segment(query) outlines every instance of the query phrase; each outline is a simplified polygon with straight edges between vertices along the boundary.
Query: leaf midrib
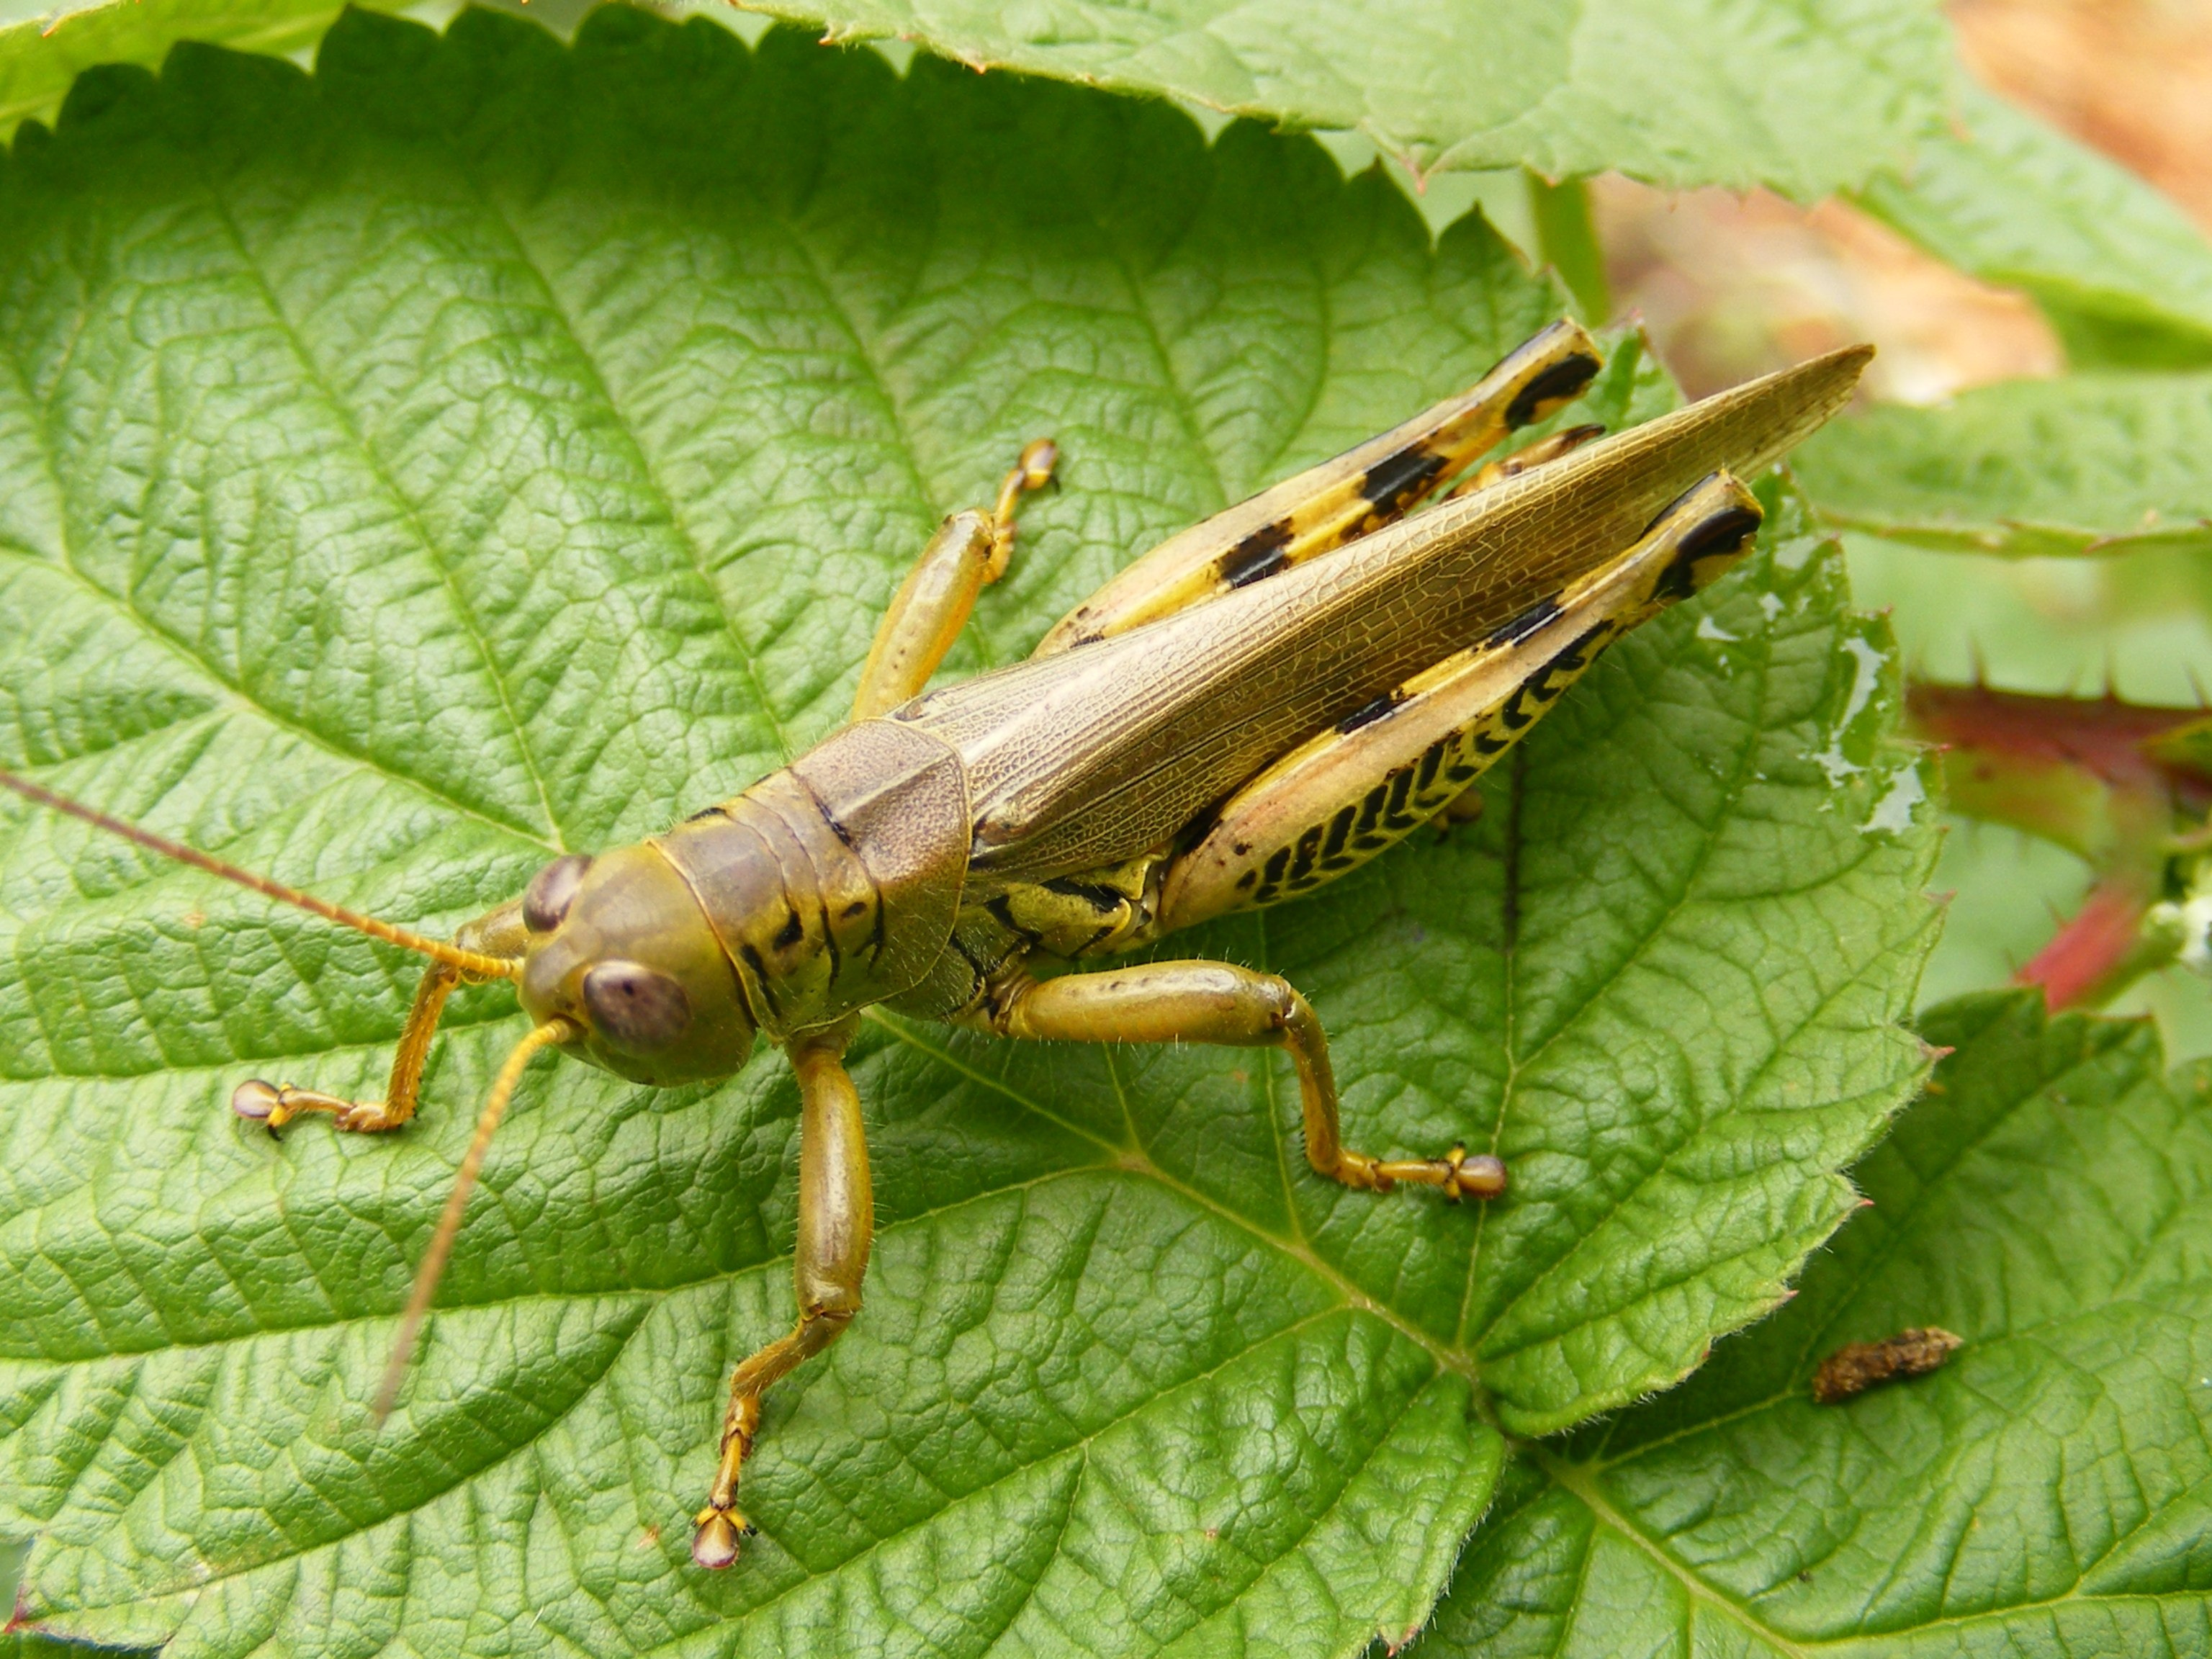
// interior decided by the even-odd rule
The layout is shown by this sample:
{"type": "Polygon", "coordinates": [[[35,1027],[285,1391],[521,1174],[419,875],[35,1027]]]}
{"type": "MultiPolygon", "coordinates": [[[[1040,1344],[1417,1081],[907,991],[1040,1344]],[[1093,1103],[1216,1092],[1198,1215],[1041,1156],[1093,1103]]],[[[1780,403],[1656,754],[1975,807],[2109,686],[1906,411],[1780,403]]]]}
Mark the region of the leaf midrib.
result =
{"type": "MultiPolygon", "coordinates": [[[[1104,1422],[1077,1439],[954,1496],[952,1502],[964,1502],[1048,1462],[1076,1452],[1081,1462],[1060,1526],[1062,1539],[1075,1511],[1095,1443],[1151,1407],[1208,1382],[1268,1344],[1295,1334],[1350,1310],[1334,1306],[1316,1310],[1275,1330],[1104,1422]]],[[[1239,1590],[1247,1589],[1297,1550],[1340,1507],[1358,1479],[1391,1438],[1387,1428],[1367,1446],[1358,1462],[1347,1469],[1328,1504],[1313,1516],[1293,1539],[1285,1540],[1273,1561],[1261,1561],[1239,1590]]],[[[934,1522],[939,1511],[922,1516],[872,1541],[859,1551],[822,1571],[812,1571],[765,1601],[736,1613],[732,1622],[744,1624],[825,1577],[842,1573],[888,1546],[934,1522]]],[[[1005,1636],[1042,1585],[1044,1574],[1041,1572],[992,1640],[1005,1636]]],[[[1236,1598],[1233,1594],[1213,1609],[1196,1613],[1177,1635],[1188,1633],[1236,1598]]],[[[663,1652],[689,1638],[687,1635],[643,1650],[640,1656],[663,1652]]],[[[1046,1571],[1060,1559],[1057,1546],[1047,1560],[1046,1571]]],[[[1179,1605],[1190,1609],[1189,1601],[1178,1597],[1179,1605]]]]}
{"type": "MultiPolygon", "coordinates": [[[[2158,1078],[2121,1043],[2075,1059],[1991,1115],[1981,1130],[1954,1143],[1937,1163],[1926,1168],[1911,1168],[1917,1199],[1982,1150],[1986,1142],[2004,1130],[2020,1113],[2032,1107],[2072,1079],[2092,1068],[2108,1069],[2116,1060],[2125,1064],[2130,1073],[2124,1089],[2116,1089],[2111,1107],[2117,1109],[2125,1094],[2158,1078]]],[[[1798,1353],[1797,1367],[1832,1343],[1837,1326],[1848,1316],[1860,1295],[1899,1251],[1920,1241],[1918,1229],[1923,1212],[1917,1211],[1904,1224],[1891,1231],[1857,1272],[1856,1281],[1808,1338],[1798,1353]]]]}
{"type": "MultiPolygon", "coordinates": [[[[1956,1168],[2044,1094],[2089,1067],[2107,1064],[2125,1052],[2118,1043],[2077,1059],[2045,1078],[1990,1118],[1975,1134],[1954,1144],[1939,1163],[1927,1170],[1913,1168],[1917,1192],[1923,1192],[1956,1168]]],[[[1664,1447],[1755,1416],[1802,1395],[1802,1387],[1792,1387],[1634,1444],[1617,1457],[1607,1454],[1613,1430],[1609,1425],[1598,1443],[1599,1455],[1579,1466],[1600,1469],[1623,1467],[1664,1447]]],[[[1790,1374],[1800,1374],[1814,1354],[1832,1346],[1836,1328],[1861,1294],[1899,1250],[1915,1241],[1918,1215],[1890,1232],[1865,1262],[1853,1268],[1856,1282],[1801,1342],[1790,1374]]],[[[2062,1316],[1977,1340],[1979,1344],[2023,1337],[2061,1322],[2062,1316]]],[[[2000,1009],[1973,1034],[1978,1036],[2003,1022],[2005,1015],[2000,1009]]],[[[2142,1067],[2134,1064],[2133,1088],[2142,1081],[2142,1067]]]]}
{"type": "Polygon", "coordinates": [[[1750,1635],[1791,1659],[1807,1659],[1815,1652],[1946,1628],[1961,1628],[2075,1603],[2097,1604],[2146,1601],[2160,1606],[2172,1601],[2201,1605],[2203,1591],[2187,1588],[2167,1592],[2082,1593],[2078,1587],[2087,1571],[2063,1595],[1966,1613],[1951,1614],[1891,1628],[1808,1639],[1784,1637],[1668,1551],[1662,1543],[1633,1523],[1604,1498],[1591,1474],[1606,1466],[1571,1462],[1543,1443],[1516,1443],[1552,1481],[1585,1506],[1596,1521],[1638,1549],[1680,1586],[1690,1601],[1713,1608],[1750,1635]]]}
{"type": "Polygon", "coordinates": [[[1680,1587],[1690,1603],[1708,1606],[1753,1638],[1794,1659],[1803,1659],[1808,1650],[1774,1632],[1673,1556],[1630,1522],[1607,1502],[1585,1472],[1587,1468],[1567,1462],[1540,1443],[1525,1446],[1525,1454],[1553,1483],[1581,1502],[1599,1524],[1607,1527],[1639,1550],[1680,1587]]]}
{"type": "MultiPolygon", "coordinates": [[[[352,748],[255,698],[243,685],[233,683],[185,641],[124,598],[95,581],[76,563],[65,542],[59,562],[0,541],[0,559],[11,558],[74,583],[98,605],[120,616],[138,636],[173,659],[194,679],[216,690],[210,702],[246,713],[342,762],[416,793],[440,807],[501,835],[520,837],[550,853],[553,844],[524,828],[493,817],[479,806],[457,798],[428,780],[392,769],[375,757],[352,748]]],[[[128,744],[112,744],[96,752],[113,754],[128,744]]],[[[0,355],[14,362],[13,353],[0,341],[0,355]]]]}
{"type": "MultiPolygon", "coordinates": [[[[466,181],[472,195],[501,233],[537,287],[547,313],[558,320],[565,339],[614,418],[641,478],[654,495],[699,583],[710,597],[739,659],[757,703],[784,759],[793,757],[793,744],[782,716],[763,680],[757,646],[744,636],[720,582],[715,580],[699,537],[678,507],[677,495],[665,483],[631,412],[618,398],[547,270],[495,196],[477,176],[446,129],[439,129],[439,143],[455,173],[466,181]]],[[[844,312],[823,283],[821,295],[830,310],[842,319],[844,312]]],[[[794,226],[784,225],[795,246],[800,240],[794,226]]],[[[894,408],[893,420],[903,440],[905,434],[894,408]]],[[[765,216],[774,216],[763,203],[756,203],[765,216]]]]}
{"type": "MultiPolygon", "coordinates": [[[[2069,1589],[2057,1595],[1808,1642],[1780,1635],[1672,1553],[1662,1541],[1631,1521],[1603,1495],[1601,1482],[1607,1473],[1637,1462],[1668,1445],[1708,1434],[1805,1397],[1798,1385],[1636,1444],[1620,1456],[1572,1460],[1555,1446],[1540,1442],[1516,1442],[1555,1485],[1571,1494],[1601,1522],[1653,1559],[1695,1600],[1711,1605],[1782,1653],[1791,1655],[1948,1627],[1964,1627],[2073,1603],[2201,1600],[2201,1591],[2087,1593],[2081,1587],[2134,1538],[2194,1495],[2212,1487],[2209,1474],[2154,1503],[2137,1487],[2143,1514],[2132,1527],[2116,1530],[2105,1548],[2087,1557],[2069,1545],[2075,1565],[2069,1589]]],[[[2010,1125],[2019,1113],[2042,1102],[2084,1071],[2124,1064],[2128,1075],[2112,1088],[2113,1108],[2143,1084],[2164,1081],[2124,1044],[2116,1042],[2048,1072],[1989,1118],[1972,1136],[1955,1144],[1932,1172],[1913,1170],[1922,1192],[2010,1125]]],[[[1978,1339],[1978,1349],[2039,1341],[2044,1334],[2084,1319],[2106,1317],[2129,1304],[2118,1293],[2173,1218],[2164,1218],[2118,1277],[2113,1297],[2091,1309],[2073,1310],[1978,1339]]],[[[1828,1340],[1837,1324],[1883,1263],[1917,1233],[1910,1223],[1892,1233],[1870,1261],[1857,1270],[1856,1284],[1802,1345],[1793,1374],[1802,1370],[1805,1359],[1828,1340]]],[[[2124,1417],[2126,1409],[2095,1378],[2109,1409],[2124,1417]]],[[[2000,1010],[1981,1029],[2003,1023],[2000,1010]]],[[[2002,1402],[1990,1401],[1991,1411],[2002,1413],[2002,1402]]]]}

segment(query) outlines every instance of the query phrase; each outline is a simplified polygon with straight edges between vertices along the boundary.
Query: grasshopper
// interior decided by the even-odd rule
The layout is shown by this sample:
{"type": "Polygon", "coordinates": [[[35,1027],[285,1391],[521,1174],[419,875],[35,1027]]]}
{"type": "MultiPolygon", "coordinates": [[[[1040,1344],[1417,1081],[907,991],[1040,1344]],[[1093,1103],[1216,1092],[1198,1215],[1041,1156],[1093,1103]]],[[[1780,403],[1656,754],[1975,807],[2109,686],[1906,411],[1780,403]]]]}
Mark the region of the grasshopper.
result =
{"type": "Polygon", "coordinates": [[[1745,485],[1845,403],[1872,349],[1842,349],[1595,443],[1597,428],[1568,429],[1457,481],[1486,452],[1578,396],[1602,364],[1587,331],[1561,321],[1527,341],[1469,390],[1171,538],[1133,563],[1051,629],[1029,660],[935,691],[924,690],[983,589],[1007,568],[1018,499],[1049,482],[1057,458],[1049,441],[1025,448],[991,507],[956,513],[933,536],[880,623],[848,724],[786,767],[641,844],[560,858],[448,942],[352,913],[1,773],[10,789],[177,859],[431,958],[403,1028],[384,1100],[368,1103],[254,1079],[237,1086],[233,1109],[275,1130],[304,1114],[327,1114],[340,1130],[387,1132],[410,1121],[441,1008],[458,984],[512,979],[532,1024],[498,1073],[405,1310],[375,1413],[392,1406],[491,1136],[533,1054],[551,1047],[648,1086],[729,1077],[763,1036],[785,1049],[803,1097],[793,1328],[736,1366],[708,1503],[694,1517],[694,1562],[726,1568],[750,1529],[735,1499],[769,1387],[842,1336],[860,1310],[873,1216],[862,1108],[842,1058],[862,1010],[873,1006],[1020,1040],[1273,1046],[1287,1051],[1300,1091],[1305,1155],[1316,1176],[1371,1193],[1428,1186],[1450,1199],[1502,1194],[1507,1171],[1491,1152],[1380,1158],[1344,1145],[1328,1047],[1314,1008],[1283,978],[1214,960],[1157,961],[1039,979],[1032,963],[1118,956],[1223,913],[1275,903],[1328,882],[1469,799],[1470,787],[1621,633],[1711,582],[1746,554],[1762,515],[1745,485]]]}

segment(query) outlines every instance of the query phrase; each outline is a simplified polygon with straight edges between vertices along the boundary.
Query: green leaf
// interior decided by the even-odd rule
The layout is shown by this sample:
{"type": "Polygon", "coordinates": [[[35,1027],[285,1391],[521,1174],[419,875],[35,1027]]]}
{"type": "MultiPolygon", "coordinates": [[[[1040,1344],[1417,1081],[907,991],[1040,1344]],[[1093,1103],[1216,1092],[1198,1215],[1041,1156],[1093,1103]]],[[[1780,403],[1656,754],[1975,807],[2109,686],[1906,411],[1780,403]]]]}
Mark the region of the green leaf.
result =
{"type": "Polygon", "coordinates": [[[2148,545],[2201,550],[2212,542],[2212,374],[2088,374],[2046,381],[2009,382],[1970,391],[1941,409],[1884,407],[1836,422],[1805,446],[1793,466],[1802,486],[1824,516],[1836,523],[1936,550],[2025,555],[2103,553],[2148,545]]]}
{"type": "MultiPolygon", "coordinates": [[[[2136,702],[2188,708],[2199,701],[2212,648],[2212,562],[2189,547],[2140,545],[2100,557],[2020,558],[1954,552],[1938,558],[1905,543],[1853,535],[1845,542],[1856,602],[1891,612],[1900,653],[1917,678],[1960,684],[1979,680],[2004,690],[2094,697],[2106,693],[2136,702]]],[[[1942,935],[1924,970],[1919,990],[1923,1006],[1959,994],[2005,983],[2050,940],[2058,921],[2078,909],[2098,873],[2076,856],[2001,826],[1960,820],[1949,828],[1931,886],[1950,895],[1942,935]]],[[[2167,1055],[2176,1062],[2212,1054],[2212,986],[2179,965],[2139,981],[2105,1012],[2155,1014],[2167,1055]]]]}
{"type": "Polygon", "coordinates": [[[1985,280],[2026,289],[2057,325],[2075,368],[2172,368],[2212,364],[2212,245],[2177,205],[2141,178],[1978,87],[1962,73],[1954,77],[1955,128],[1923,144],[1907,171],[1876,178],[1858,194],[1860,204],[1945,261],[1985,280]]]}
{"type": "MultiPolygon", "coordinates": [[[[41,1635],[33,1632],[0,1632],[0,1659],[88,1659],[88,1650],[84,1645],[41,1635]]],[[[109,1655],[117,1655],[116,1650],[104,1650],[109,1655]]]]}
{"type": "MultiPolygon", "coordinates": [[[[2013,974],[2052,939],[2059,921],[2078,911],[2096,881],[2098,871],[2069,852],[2006,826],[1957,817],[1946,833],[1943,853],[1930,882],[1935,890],[1950,894],[1942,937],[1923,974],[1920,990],[1923,1006],[1954,994],[2010,982],[2013,974]]],[[[2185,966],[2174,964],[2142,979],[2102,1007],[2104,1012],[2154,1016],[2168,1059],[2178,1061],[2212,1055],[2212,987],[2185,966]]]]}
{"type": "MultiPolygon", "coordinates": [[[[340,0],[110,0],[109,3],[88,5],[53,18],[35,18],[0,27],[0,142],[10,138],[24,120],[52,122],[76,76],[87,69],[120,62],[155,68],[178,40],[227,46],[237,50],[283,54],[311,48],[343,9],[340,0]]],[[[398,5],[368,0],[373,9],[398,9],[398,5]]]]}
{"type": "Polygon", "coordinates": [[[1567,7],[1540,0],[1399,0],[1316,6],[1302,0],[1261,0],[1230,9],[1192,0],[1008,7],[981,0],[740,0],[746,9],[823,28],[835,39],[897,37],[980,69],[1006,67],[1126,92],[1170,95],[1224,112],[1296,126],[1358,131],[1415,173],[1525,166],[1552,179],[1614,169],[1664,187],[1770,185],[1805,201],[1902,166],[1942,122],[1947,43],[1939,14],[1908,0],[1601,0],[1567,7]]]}
{"type": "Polygon", "coordinates": [[[1728,1343],[1692,1384],[1662,1401],[1534,1454],[1517,1468],[1462,1561],[1421,1658],[1644,1653],[2052,1656],[2054,1659],[2180,1659],[2212,1645],[2212,1067],[2166,1075],[2149,1025],[2072,1015],[2046,1021],[2039,994],[2013,992],[1962,998],[1924,1016],[1929,1041],[1954,1046],[1926,1099],[1856,1173],[1873,1204],[1807,1272],[1799,1298],[1759,1331],[1728,1343]],[[1835,1347],[1929,1324],[1961,1334],[1966,1344],[1940,1372],[1822,1407],[1808,1396],[1812,1370],[1835,1347]]]}
{"type": "MultiPolygon", "coordinates": [[[[378,1434],[365,1413],[410,1279],[517,1014],[504,987],[457,999],[415,1125],[378,1140],[299,1127],[280,1146],[228,1115],[229,1090],[252,1073],[374,1095],[414,974],[395,954],[46,815],[9,809],[0,866],[0,1534],[33,1538],[23,1604],[42,1630],[192,1655],[468,1650],[733,1651],[1347,1654],[1419,1626],[1496,1478],[1497,1430],[1564,1425],[1680,1376],[1717,1333],[1757,1316],[1852,1200],[1840,1177],[1923,1070],[1900,1018],[1933,926],[1922,777],[1899,752],[1887,634],[1847,611],[1839,559],[1773,480],[1770,553],[1614,651],[1492,784],[1482,824],[1395,854],[1317,898],[1189,942],[1291,974],[1330,1023],[1352,1140],[1386,1152],[1496,1144],[1518,1184],[1490,1209],[1343,1192],[1304,1170],[1287,1072],[1262,1053],[1024,1048],[879,1018],[855,1047],[878,1199],[867,1309],[848,1339],[776,1391],[744,1496],[763,1533],[724,1575],[687,1563],[729,1365],[790,1321],[796,1091],[772,1054],[725,1086],[648,1092],[568,1064],[535,1067],[490,1157],[398,1414],[378,1434]]],[[[0,763],[343,902],[442,928],[515,890],[553,850],[632,838],[733,790],[837,723],[878,611],[939,514],[984,496],[1024,438],[1055,434],[1066,459],[950,670],[1010,660],[1109,572],[1169,532],[1465,384],[1560,306],[1478,219],[1437,245],[1387,181],[1340,179],[1316,145],[1237,125],[1210,149],[1176,111],[922,62],[902,82],[879,59],[607,11],[568,51],[532,26],[471,15],[447,36],[358,15],[331,32],[317,73],[202,49],[81,81],[57,134],[18,147],[0,201],[0,763]]],[[[1666,402],[1632,337],[1590,401],[1615,422],[1666,402]]]]}

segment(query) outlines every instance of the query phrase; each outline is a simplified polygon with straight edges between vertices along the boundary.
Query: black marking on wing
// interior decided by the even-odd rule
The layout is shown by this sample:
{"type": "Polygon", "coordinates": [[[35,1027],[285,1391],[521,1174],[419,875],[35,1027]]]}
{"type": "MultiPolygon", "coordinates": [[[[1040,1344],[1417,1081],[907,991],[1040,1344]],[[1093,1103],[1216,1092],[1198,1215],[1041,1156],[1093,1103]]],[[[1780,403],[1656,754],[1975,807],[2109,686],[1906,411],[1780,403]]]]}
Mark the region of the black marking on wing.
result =
{"type": "MultiPolygon", "coordinates": [[[[1612,638],[1618,626],[1617,620],[1609,618],[1598,622],[1567,644],[1546,664],[1539,677],[1547,684],[1553,675],[1569,678],[1582,672],[1593,661],[1605,642],[1612,638]]],[[[1548,694],[1555,695],[1565,687],[1564,683],[1548,694]]]]}
{"type": "Polygon", "coordinates": [[[1520,733],[1539,719],[1559,694],[1549,684],[1553,665],[1548,663],[1515,689],[1499,714],[1502,724],[1510,731],[1520,733]]]}
{"type": "Polygon", "coordinates": [[[1553,595],[1539,600],[1504,624],[1484,641],[1486,649],[1521,643],[1561,613],[1559,596],[1553,595]]]}
{"type": "Polygon", "coordinates": [[[1443,741],[1431,745],[1422,756],[1416,774],[1415,789],[1425,794],[1434,783],[1443,755],[1443,741]]]}
{"type": "Polygon", "coordinates": [[[1269,858],[1262,870],[1263,893],[1279,890],[1289,863],[1291,850],[1287,848],[1278,848],[1269,858]]]}
{"type": "MultiPolygon", "coordinates": [[[[1320,886],[1395,843],[1427,820],[1479,775],[1481,768],[1464,759],[1445,763],[1460,749],[1464,734],[1455,731],[1437,740],[1414,759],[1394,769],[1358,801],[1340,806],[1328,820],[1305,827],[1291,846],[1278,848],[1268,860],[1249,902],[1261,906],[1320,886]]],[[[1254,889],[1254,872],[1248,871],[1237,884],[1240,891],[1254,889]]]]}
{"type": "Polygon", "coordinates": [[[1566,646],[1516,688],[1499,711],[1499,720],[1508,730],[1519,733],[1540,717],[1586,667],[1613,634],[1613,626],[1609,622],[1598,623],[1566,646]]]}
{"type": "Polygon", "coordinates": [[[772,945],[779,951],[787,950],[800,941],[804,935],[804,924],[798,911],[794,908],[787,911],[786,921],[773,939],[772,945]]]}
{"type": "MultiPolygon", "coordinates": [[[[1553,704],[1621,629],[1616,620],[1608,619],[1595,623],[1529,672],[1496,709],[1436,739],[1418,755],[1389,772],[1358,799],[1299,830],[1292,842],[1276,847],[1258,870],[1246,869],[1235,884],[1247,905],[1265,906],[1322,885],[1403,839],[1458,797],[1553,704]]],[[[1239,856],[1250,849],[1239,843],[1239,856]]]]}
{"type": "Polygon", "coordinates": [[[1383,718],[1405,700],[1402,690],[1394,690],[1376,697],[1346,716],[1336,724],[1335,730],[1339,734],[1347,734],[1383,718]]]}
{"type": "Polygon", "coordinates": [[[1609,620],[1597,623],[1571,641],[1547,666],[1578,672],[1588,666],[1610,641],[1617,629],[1617,623],[1609,620]]]}
{"type": "Polygon", "coordinates": [[[1330,821],[1322,850],[1324,862],[1336,858],[1344,849],[1355,818],[1356,806],[1347,805],[1340,810],[1330,821]]]}
{"type": "Polygon", "coordinates": [[[1398,769],[1390,781],[1388,793],[1386,825],[1393,819],[1405,811],[1413,781],[1413,775],[1410,768],[1398,769]]]}
{"type": "Polygon", "coordinates": [[[1669,601],[1687,599],[1698,591],[1694,566],[1702,559],[1734,553],[1756,532],[1763,520],[1759,513],[1739,506],[1732,506],[1709,517],[1689,532],[1654,590],[1655,598],[1669,601]]]}
{"type": "Polygon", "coordinates": [[[1599,360],[1585,353],[1574,352],[1533,378],[1513,399],[1504,416],[1510,429],[1525,428],[1550,411],[1547,405],[1555,406],[1579,393],[1602,367],[1599,360]]]}
{"type": "Polygon", "coordinates": [[[1241,588],[1285,569],[1290,562],[1282,550],[1292,540],[1294,532],[1289,519],[1276,520],[1246,536],[1218,559],[1216,568],[1222,580],[1231,589],[1241,588]]]}
{"type": "Polygon", "coordinates": [[[1446,457],[1416,444],[1387,456],[1367,471],[1357,486],[1361,495],[1380,514],[1388,514],[1400,511],[1425,492],[1447,464],[1446,457]]]}

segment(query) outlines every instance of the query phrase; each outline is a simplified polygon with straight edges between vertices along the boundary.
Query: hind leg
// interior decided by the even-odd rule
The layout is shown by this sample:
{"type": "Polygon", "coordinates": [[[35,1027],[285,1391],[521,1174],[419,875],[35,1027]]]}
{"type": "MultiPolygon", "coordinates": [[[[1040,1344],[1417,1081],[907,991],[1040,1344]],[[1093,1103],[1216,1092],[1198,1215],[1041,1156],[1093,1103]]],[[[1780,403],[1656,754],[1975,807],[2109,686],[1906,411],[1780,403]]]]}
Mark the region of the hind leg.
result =
{"type": "Polygon", "coordinates": [[[1374,857],[1439,814],[1460,810],[1475,781],[1518,740],[1617,636],[1717,577],[1747,551],[1760,510],[1742,484],[1717,473],[1683,495],[1626,553],[1500,628],[1485,642],[1456,653],[1300,745],[1241,787],[1219,809],[1196,844],[1176,853],[1161,876],[1158,901],[1146,930],[1117,944],[1121,949],[1231,910],[1260,908],[1320,886],[1374,857]]]}
{"type": "MultiPolygon", "coordinates": [[[[1164,543],[1125,568],[1051,630],[1035,653],[1041,657],[1126,631],[1319,556],[1404,515],[1514,431],[1545,418],[1580,393],[1602,365],[1595,343],[1580,325],[1565,320],[1547,328],[1507,356],[1470,390],[1442,401],[1403,423],[1217,514],[1164,543]]],[[[1546,459],[1564,453],[1595,429],[1540,442],[1546,459]]],[[[1484,469],[1487,481],[1511,474],[1484,469]]]]}

